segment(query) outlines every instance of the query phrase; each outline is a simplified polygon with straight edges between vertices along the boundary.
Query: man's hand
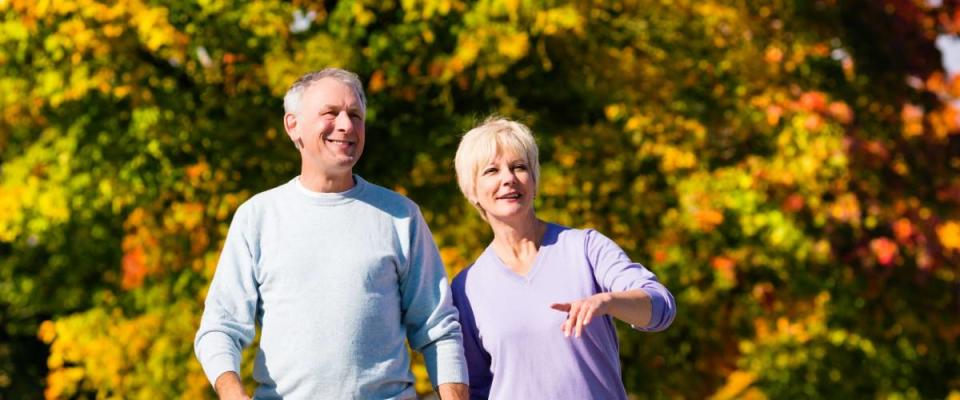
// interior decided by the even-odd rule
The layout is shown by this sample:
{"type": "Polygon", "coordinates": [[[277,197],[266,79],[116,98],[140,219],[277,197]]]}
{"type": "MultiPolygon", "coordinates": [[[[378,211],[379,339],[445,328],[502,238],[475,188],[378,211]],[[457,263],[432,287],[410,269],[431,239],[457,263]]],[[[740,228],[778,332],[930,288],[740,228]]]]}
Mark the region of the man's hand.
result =
{"type": "Polygon", "coordinates": [[[229,371],[221,374],[216,380],[214,387],[218,395],[220,400],[248,400],[251,398],[245,394],[239,375],[235,372],[229,371]]]}
{"type": "Polygon", "coordinates": [[[469,400],[469,389],[468,385],[461,383],[446,383],[444,384],[440,384],[437,391],[441,400],[469,400]]]}

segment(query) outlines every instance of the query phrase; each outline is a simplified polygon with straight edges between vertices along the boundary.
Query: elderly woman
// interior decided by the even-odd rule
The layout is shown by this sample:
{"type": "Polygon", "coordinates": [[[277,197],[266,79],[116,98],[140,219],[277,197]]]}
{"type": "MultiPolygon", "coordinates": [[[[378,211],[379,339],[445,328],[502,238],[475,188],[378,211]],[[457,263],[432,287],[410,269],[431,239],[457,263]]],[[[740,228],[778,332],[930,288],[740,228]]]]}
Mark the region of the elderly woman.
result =
{"type": "Polygon", "coordinates": [[[626,322],[641,331],[659,331],[669,327],[675,315],[675,302],[669,291],[643,266],[630,260],[621,248],[608,238],[593,230],[572,229],[537,219],[533,205],[539,178],[538,149],[530,130],[518,122],[497,118],[492,118],[465,134],[456,153],[455,165],[460,189],[494,231],[494,239],[474,263],[456,277],[453,283],[454,303],[460,311],[472,398],[513,399],[627,399],[621,378],[617,336],[611,316],[626,322]]]}

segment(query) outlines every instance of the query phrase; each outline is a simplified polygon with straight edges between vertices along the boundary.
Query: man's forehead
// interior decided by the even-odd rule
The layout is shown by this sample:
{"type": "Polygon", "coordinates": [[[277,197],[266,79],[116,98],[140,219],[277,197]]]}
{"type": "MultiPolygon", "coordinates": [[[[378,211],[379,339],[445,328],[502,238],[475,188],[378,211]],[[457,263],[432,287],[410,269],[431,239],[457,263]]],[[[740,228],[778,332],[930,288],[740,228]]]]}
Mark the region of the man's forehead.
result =
{"type": "Polygon", "coordinates": [[[346,96],[349,103],[354,103],[358,106],[361,106],[361,101],[357,92],[349,85],[334,78],[326,77],[312,83],[305,89],[304,97],[314,98],[318,99],[320,103],[327,104],[334,100],[339,104],[344,100],[343,97],[346,96]]]}

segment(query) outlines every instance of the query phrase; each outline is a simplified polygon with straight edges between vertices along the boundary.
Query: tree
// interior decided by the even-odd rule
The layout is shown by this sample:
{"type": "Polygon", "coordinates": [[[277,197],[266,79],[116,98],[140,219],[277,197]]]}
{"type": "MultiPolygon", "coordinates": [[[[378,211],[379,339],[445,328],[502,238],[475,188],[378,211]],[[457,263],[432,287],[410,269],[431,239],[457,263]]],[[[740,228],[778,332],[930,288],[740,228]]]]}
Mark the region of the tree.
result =
{"type": "MultiPolygon", "coordinates": [[[[233,211],[247,197],[296,175],[296,156],[280,125],[282,94],[297,75],[332,64],[357,71],[367,84],[369,145],[358,167],[362,175],[410,196],[422,206],[451,274],[466,266],[486,246],[490,231],[457,191],[451,161],[460,134],[492,111],[528,123],[540,139],[543,168],[537,209],[544,219],[604,231],[657,274],[676,294],[681,311],[672,329],[655,336],[620,330],[625,385],[640,397],[944,397],[957,391],[958,283],[960,240],[960,150],[953,99],[960,84],[940,71],[935,35],[956,33],[955,1],[934,7],[921,0],[853,1],[588,1],[442,0],[294,2],[152,1],[0,1],[0,105],[0,321],[0,390],[18,397],[44,384],[48,399],[95,393],[105,397],[203,397],[212,394],[191,349],[205,292],[233,211]]],[[[420,391],[429,390],[422,367],[417,367],[420,391]]]]}

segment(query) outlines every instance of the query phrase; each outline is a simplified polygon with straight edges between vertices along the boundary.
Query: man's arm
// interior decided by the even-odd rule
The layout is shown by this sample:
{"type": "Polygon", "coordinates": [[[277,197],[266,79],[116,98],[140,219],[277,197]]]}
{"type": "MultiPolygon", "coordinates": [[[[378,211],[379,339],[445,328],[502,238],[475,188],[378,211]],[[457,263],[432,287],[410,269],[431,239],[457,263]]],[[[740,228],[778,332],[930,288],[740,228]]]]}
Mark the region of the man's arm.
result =
{"type": "Polygon", "coordinates": [[[231,372],[239,378],[241,351],[253,341],[255,333],[255,321],[259,299],[257,284],[253,270],[254,262],[250,244],[247,239],[248,229],[247,224],[250,208],[245,204],[238,209],[230,226],[218,264],[205,301],[205,306],[194,344],[196,355],[208,379],[214,386],[225,373],[231,372]]]}
{"type": "Polygon", "coordinates": [[[458,383],[447,383],[443,384],[439,384],[438,393],[441,400],[469,400],[469,389],[466,384],[458,383]]]}
{"type": "Polygon", "coordinates": [[[249,400],[250,398],[246,394],[239,376],[236,372],[228,371],[220,375],[217,379],[214,386],[220,400],[249,400]]]}
{"type": "Polygon", "coordinates": [[[457,313],[452,303],[452,297],[445,270],[432,236],[418,209],[413,207],[409,225],[406,229],[410,245],[400,277],[401,308],[403,312],[403,322],[411,347],[423,354],[425,364],[433,386],[441,387],[445,384],[466,384],[468,378],[461,331],[457,313]]]}

